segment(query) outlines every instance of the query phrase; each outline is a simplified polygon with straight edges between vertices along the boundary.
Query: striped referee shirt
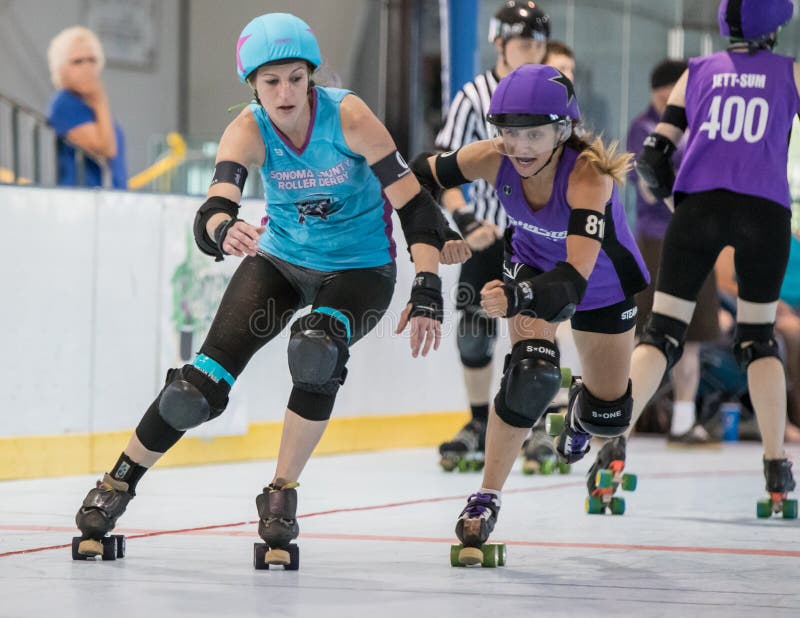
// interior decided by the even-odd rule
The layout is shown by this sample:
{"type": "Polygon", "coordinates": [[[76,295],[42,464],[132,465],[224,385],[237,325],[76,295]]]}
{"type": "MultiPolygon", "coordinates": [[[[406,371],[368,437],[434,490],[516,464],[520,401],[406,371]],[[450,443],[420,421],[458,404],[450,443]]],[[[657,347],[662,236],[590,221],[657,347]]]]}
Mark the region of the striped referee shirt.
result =
{"type": "MultiPolygon", "coordinates": [[[[476,76],[474,80],[465,84],[454,97],[448,111],[444,125],[436,137],[435,145],[439,150],[452,151],[472,142],[488,139],[485,117],[488,112],[491,96],[497,86],[498,80],[490,69],[476,76]]],[[[506,215],[491,184],[480,178],[471,184],[469,190],[469,200],[473,207],[475,216],[478,220],[493,222],[503,231],[506,224],[506,215]]]]}

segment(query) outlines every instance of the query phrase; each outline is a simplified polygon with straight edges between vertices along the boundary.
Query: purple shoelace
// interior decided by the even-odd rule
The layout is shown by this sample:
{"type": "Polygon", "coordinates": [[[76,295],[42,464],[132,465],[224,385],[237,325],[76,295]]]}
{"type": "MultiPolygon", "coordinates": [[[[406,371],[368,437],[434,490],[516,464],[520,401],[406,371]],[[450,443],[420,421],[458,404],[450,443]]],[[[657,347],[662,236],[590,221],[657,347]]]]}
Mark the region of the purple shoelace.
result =
{"type": "Polygon", "coordinates": [[[482,516],[485,511],[492,503],[494,496],[490,494],[475,493],[470,496],[467,505],[462,513],[462,514],[467,514],[469,518],[478,518],[482,516]]]}

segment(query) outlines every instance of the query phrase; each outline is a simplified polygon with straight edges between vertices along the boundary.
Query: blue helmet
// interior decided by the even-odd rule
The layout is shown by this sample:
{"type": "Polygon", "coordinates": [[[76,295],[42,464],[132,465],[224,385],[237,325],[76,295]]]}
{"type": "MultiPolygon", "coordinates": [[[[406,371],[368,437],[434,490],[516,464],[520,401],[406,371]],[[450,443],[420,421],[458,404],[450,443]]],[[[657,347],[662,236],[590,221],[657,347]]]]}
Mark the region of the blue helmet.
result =
{"type": "Polygon", "coordinates": [[[748,40],[759,40],[774,32],[792,18],[793,12],[793,5],[792,0],[721,0],[718,12],[718,21],[721,35],[725,37],[748,40]]]}
{"type": "Polygon", "coordinates": [[[242,31],[237,43],[237,72],[241,82],[245,82],[248,76],[260,66],[273,61],[295,59],[307,61],[316,68],[321,64],[321,55],[318,43],[308,24],[296,16],[285,13],[269,13],[253,19],[242,31]]]}

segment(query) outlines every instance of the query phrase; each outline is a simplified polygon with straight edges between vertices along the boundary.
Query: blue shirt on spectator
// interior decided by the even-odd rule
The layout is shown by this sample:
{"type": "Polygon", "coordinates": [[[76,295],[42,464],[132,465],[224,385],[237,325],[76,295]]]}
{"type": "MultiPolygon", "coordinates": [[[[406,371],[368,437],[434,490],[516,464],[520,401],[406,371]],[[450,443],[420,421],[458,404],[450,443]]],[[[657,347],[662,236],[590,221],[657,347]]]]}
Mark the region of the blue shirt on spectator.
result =
{"type": "MultiPolygon", "coordinates": [[[[77,186],[78,180],[75,149],[63,141],[69,131],[76,127],[96,120],[94,112],[76,93],[66,90],[61,90],[55,93],[50,105],[49,122],[58,136],[57,152],[58,162],[58,184],[64,186],[77,186]]],[[[120,126],[115,121],[114,128],[117,145],[117,155],[108,161],[111,174],[111,184],[114,188],[125,189],[127,185],[127,176],[124,135],[120,126]]],[[[102,174],[100,166],[91,158],[86,157],[83,186],[102,187],[102,174]]]]}

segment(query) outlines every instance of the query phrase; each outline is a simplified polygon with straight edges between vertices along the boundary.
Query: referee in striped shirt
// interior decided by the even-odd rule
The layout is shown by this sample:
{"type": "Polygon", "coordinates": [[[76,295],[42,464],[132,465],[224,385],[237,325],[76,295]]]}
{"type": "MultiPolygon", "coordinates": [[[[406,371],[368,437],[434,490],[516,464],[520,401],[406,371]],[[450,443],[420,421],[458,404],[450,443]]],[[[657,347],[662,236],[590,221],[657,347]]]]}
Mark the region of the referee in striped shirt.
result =
{"type": "MultiPolygon", "coordinates": [[[[482,467],[493,370],[492,359],[497,333],[496,319],[486,317],[480,306],[480,291],[488,281],[502,278],[503,251],[503,234],[506,224],[506,217],[492,186],[483,180],[478,180],[469,187],[469,205],[459,189],[444,191],[441,204],[450,212],[474,255],[462,266],[456,303],[461,315],[457,335],[457,339],[472,418],[451,440],[440,445],[441,464],[446,470],[482,467]]],[[[497,50],[497,60],[493,68],[478,75],[456,94],[449,108],[445,122],[435,141],[436,148],[443,151],[454,151],[471,142],[487,139],[485,116],[498,81],[521,65],[543,63],[546,53],[546,45],[550,35],[550,19],[538,3],[531,0],[509,0],[503,4],[490,22],[489,39],[497,50]]]]}

